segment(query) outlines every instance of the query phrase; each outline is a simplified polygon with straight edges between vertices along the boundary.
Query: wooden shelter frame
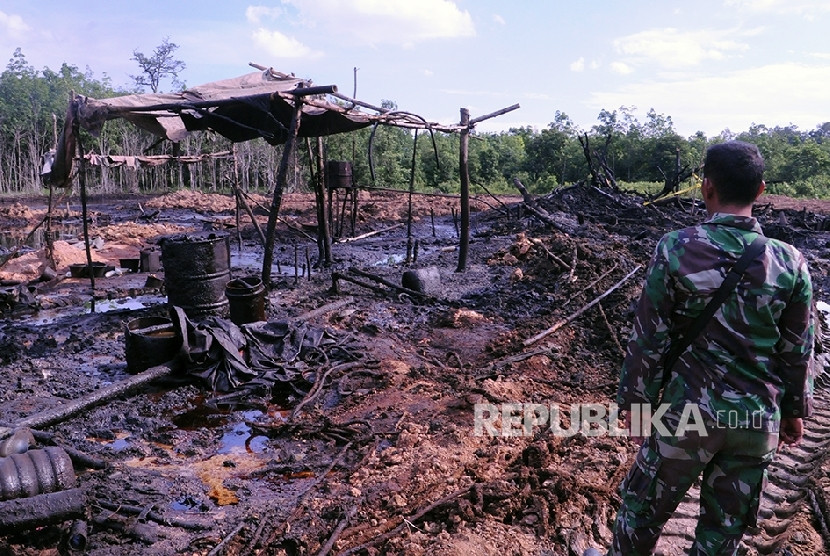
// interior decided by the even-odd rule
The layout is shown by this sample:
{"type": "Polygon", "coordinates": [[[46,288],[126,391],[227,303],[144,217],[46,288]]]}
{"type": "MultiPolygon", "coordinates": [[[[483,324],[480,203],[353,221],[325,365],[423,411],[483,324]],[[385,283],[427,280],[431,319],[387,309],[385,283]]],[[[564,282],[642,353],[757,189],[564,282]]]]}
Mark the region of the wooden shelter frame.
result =
{"type": "MultiPolygon", "coordinates": [[[[468,109],[461,108],[460,123],[447,125],[429,121],[411,112],[381,108],[339,93],[335,85],[311,86],[310,81],[300,83],[293,89],[286,91],[273,91],[266,95],[261,94],[209,100],[189,100],[173,102],[162,102],[140,106],[108,107],[105,114],[94,124],[100,127],[106,119],[137,117],[143,113],[161,117],[166,113],[181,116],[186,113],[212,118],[207,128],[223,134],[213,126],[232,125],[234,132],[248,138],[230,140],[237,142],[261,137],[274,144],[284,143],[269,211],[267,228],[263,238],[265,250],[261,272],[262,281],[266,286],[270,285],[277,222],[288,172],[291,153],[297,146],[297,138],[301,136],[304,108],[336,114],[353,122],[354,129],[371,125],[387,125],[406,129],[435,131],[460,134],[459,166],[461,179],[459,252],[457,272],[463,272],[466,268],[470,237],[470,203],[468,154],[469,136],[476,124],[519,108],[519,103],[471,120],[468,109]],[[237,107],[249,108],[259,114],[266,113],[272,130],[265,130],[219,113],[222,108],[232,110],[237,107]],[[289,126],[285,126],[262,107],[279,99],[292,108],[289,126]],[[284,138],[276,136],[273,129],[286,131],[284,138]],[[324,96],[331,96],[341,102],[329,102],[324,96]],[[359,111],[357,107],[372,110],[375,114],[359,111]]],[[[79,132],[78,111],[85,98],[73,97],[67,112],[67,121],[61,143],[77,144],[80,154],[79,181],[83,215],[87,262],[91,270],[92,264],[87,225],[87,190],[84,176],[85,158],[79,132]]],[[[328,229],[323,174],[321,134],[317,134],[317,176],[315,189],[318,223],[318,243],[321,255],[328,264],[331,259],[331,237],[328,229]]],[[[62,158],[59,144],[58,151],[58,165],[65,164],[63,175],[44,178],[48,185],[71,186],[71,159],[75,153],[64,153],[62,158]]],[[[274,79],[293,77],[255,64],[250,64],[274,79]]],[[[234,182],[233,187],[238,204],[245,201],[234,182]]],[[[89,272],[93,295],[95,287],[93,272],[89,272]]],[[[324,134],[342,133],[347,130],[324,134]]],[[[253,221],[261,236],[262,232],[253,221]]]]}

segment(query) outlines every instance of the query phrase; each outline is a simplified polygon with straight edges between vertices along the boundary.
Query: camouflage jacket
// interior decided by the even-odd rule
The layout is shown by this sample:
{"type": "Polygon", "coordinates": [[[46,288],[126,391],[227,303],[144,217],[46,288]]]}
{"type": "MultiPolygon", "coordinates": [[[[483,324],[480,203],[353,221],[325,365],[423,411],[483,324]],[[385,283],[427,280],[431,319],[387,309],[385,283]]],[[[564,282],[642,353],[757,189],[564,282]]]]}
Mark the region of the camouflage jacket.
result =
{"type": "Polygon", "coordinates": [[[755,218],[716,213],[703,224],[665,234],[659,242],[649,266],[621,373],[617,402],[622,409],[629,409],[632,403],[666,403],[678,409],[688,402],[697,404],[703,413],[720,422],[731,426],[776,430],[781,417],[805,417],[812,412],[811,372],[813,340],[812,286],[805,259],[795,247],[770,238],[763,253],[752,262],[735,290],[680,357],[668,376],[664,377],[662,362],[671,344],[701,312],[742,252],[762,231],[755,218]]]}

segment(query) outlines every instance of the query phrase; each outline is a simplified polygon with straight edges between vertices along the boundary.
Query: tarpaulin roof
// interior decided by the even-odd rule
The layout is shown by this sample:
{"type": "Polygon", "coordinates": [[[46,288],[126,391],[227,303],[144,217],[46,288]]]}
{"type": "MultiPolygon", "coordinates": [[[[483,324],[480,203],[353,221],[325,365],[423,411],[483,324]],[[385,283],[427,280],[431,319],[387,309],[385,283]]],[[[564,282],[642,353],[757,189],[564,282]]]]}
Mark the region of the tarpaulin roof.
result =
{"type": "MultiPolygon", "coordinates": [[[[155,135],[179,142],[193,130],[213,130],[235,142],[261,137],[273,144],[285,143],[298,92],[311,87],[310,81],[267,70],[189,88],[179,93],[137,94],[99,100],[79,96],[76,116],[80,126],[97,135],[105,121],[117,118],[123,118],[155,135]]],[[[328,101],[319,96],[304,97],[303,113],[298,133],[299,137],[315,137],[351,131],[372,124],[369,115],[328,101]]],[[[329,87],[336,93],[336,87],[329,87]]]]}
{"type": "Polygon", "coordinates": [[[298,97],[302,97],[302,115],[297,133],[301,137],[315,137],[351,131],[379,122],[378,117],[356,110],[357,103],[342,104],[328,101],[323,93],[309,96],[308,92],[336,93],[336,86],[313,88],[310,81],[281,73],[269,69],[193,87],[179,93],[132,94],[105,99],[77,96],[69,102],[63,130],[53,160],[45,162],[42,175],[45,182],[60,187],[69,187],[76,145],[75,128],[80,127],[97,136],[106,121],[122,118],[155,135],[178,143],[193,131],[213,130],[234,142],[241,142],[261,137],[272,144],[285,143],[298,97]]]}
{"type": "Polygon", "coordinates": [[[450,132],[461,130],[463,126],[448,126],[430,122],[412,113],[380,108],[340,95],[335,86],[313,87],[310,80],[297,78],[268,68],[234,78],[217,81],[194,87],[178,93],[133,94],[100,100],[78,95],[70,101],[63,130],[53,159],[44,161],[42,176],[45,183],[60,187],[69,187],[76,144],[75,128],[80,127],[97,136],[106,121],[122,118],[162,138],[177,142],[186,137],[190,132],[212,130],[236,143],[260,137],[274,145],[286,142],[298,99],[302,99],[302,111],[297,132],[298,137],[316,137],[352,131],[375,124],[450,132]],[[375,113],[360,110],[367,107],[375,113]]]}

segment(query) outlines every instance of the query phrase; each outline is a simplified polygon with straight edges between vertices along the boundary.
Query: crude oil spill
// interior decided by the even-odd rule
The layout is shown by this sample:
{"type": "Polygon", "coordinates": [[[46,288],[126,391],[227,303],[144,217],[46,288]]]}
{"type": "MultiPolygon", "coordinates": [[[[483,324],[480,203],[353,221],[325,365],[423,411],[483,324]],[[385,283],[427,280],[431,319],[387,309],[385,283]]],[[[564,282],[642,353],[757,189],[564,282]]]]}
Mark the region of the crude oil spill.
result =
{"type": "MultiPolygon", "coordinates": [[[[96,301],[95,308],[95,313],[104,313],[116,311],[124,311],[137,310],[160,304],[166,303],[168,299],[164,296],[154,295],[145,295],[132,298],[126,298],[96,301]]],[[[30,315],[19,318],[17,322],[34,325],[42,325],[53,324],[61,318],[86,314],[90,313],[91,305],[87,303],[82,306],[70,306],[52,309],[40,310],[30,315]]]]}
{"type": "MultiPolygon", "coordinates": [[[[251,453],[260,454],[265,451],[267,441],[267,437],[263,436],[252,436],[251,429],[246,423],[236,423],[231,430],[226,432],[220,440],[220,446],[216,453],[221,454],[230,454],[251,453]]],[[[255,413],[261,414],[259,411],[255,413]]]]}
{"type": "Polygon", "coordinates": [[[216,409],[203,404],[199,404],[193,409],[175,416],[171,418],[172,423],[178,428],[191,431],[206,428],[213,428],[223,426],[227,424],[230,416],[229,412],[216,409]]]}
{"type": "Polygon", "coordinates": [[[174,417],[171,420],[176,427],[185,430],[195,430],[207,428],[213,428],[230,427],[222,434],[216,454],[260,454],[265,452],[267,445],[268,438],[261,435],[252,435],[252,431],[245,421],[251,421],[261,417],[263,413],[257,410],[244,411],[239,414],[238,421],[234,421],[235,417],[232,413],[201,404],[191,410],[174,417]]]}
{"type": "Polygon", "coordinates": [[[208,508],[190,495],[186,495],[171,503],[170,507],[172,510],[184,512],[203,512],[208,511],[208,508]]]}

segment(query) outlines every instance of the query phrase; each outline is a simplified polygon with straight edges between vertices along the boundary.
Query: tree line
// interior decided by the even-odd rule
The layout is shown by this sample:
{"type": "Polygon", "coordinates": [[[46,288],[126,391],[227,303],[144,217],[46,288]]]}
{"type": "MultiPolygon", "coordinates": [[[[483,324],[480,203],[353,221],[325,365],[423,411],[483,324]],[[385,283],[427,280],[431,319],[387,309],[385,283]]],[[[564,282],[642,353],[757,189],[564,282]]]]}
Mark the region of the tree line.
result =
{"type": "MultiPolygon", "coordinates": [[[[758,123],[739,133],[726,130],[714,138],[700,132],[684,138],[675,131],[671,117],[649,109],[644,120],[637,119],[633,106],[613,110],[602,110],[591,129],[580,129],[564,112],[554,111],[550,124],[542,130],[526,127],[495,133],[472,133],[469,150],[470,177],[474,193],[514,193],[513,178],[519,178],[532,193],[545,193],[564,185],[580,184],[608,186],[609,180],[597,181],[591,165],[600,166],[613,185],[654,194],[696,174],[708,145],[735,138],[757,144],[766,160],[768,192],[803,197],[830,198],[830,121],[804,132],[795,125],[770,127],[758,123]]],[[[166,39],[150,57],[136,51],[133,58],[142,69],[132,89],[116,88],[109,77],[97,78],[90,72],[65,63],[57,70],[35,70],[17,48],[0,77],[0,194],[27,194],[44,192],[40,176],[42,155],[54,147],[72,92],[100,99],[143,91],[146,86],[158,92],[161,77],[172,77],[174,85],[184,64],[171,56],[177,47],[166,39]]],[[[120,120],[108,122],[99,137],[81,136],[85,150],[105,155],[137,155],[160,154],[190,156],[229,151],[228,157],[212,157],[196,164],[138,168],[91,167],[87,181],[90,191],[104,193],[151,193],[183,188],[225,192],[234,181],[245,191],[269,192],[273,187],[281,149],[258,140],[235,144],[213,133],[196,133],[174,146],[120,120]]],[[[455,193],[459,187],[459,137],[455,134],[418,132],[417,142],[412,130],[383,126],[323,138],[327,160],[351,161],[354,181],[358,186],[406,189],[412,184],[416,190],[455,193]]],[[[308,191],[317,165],[310,160],[317,147],[304,143],[294,154],[296,164],[289,190],[308,191]]],[[[383,107],[395,108],[395,102],[386,100],[383,107]]]]}

